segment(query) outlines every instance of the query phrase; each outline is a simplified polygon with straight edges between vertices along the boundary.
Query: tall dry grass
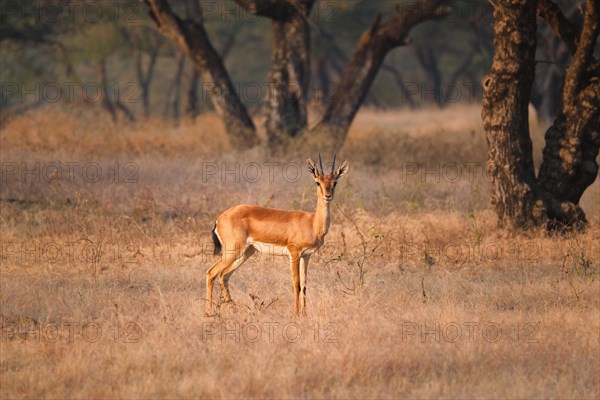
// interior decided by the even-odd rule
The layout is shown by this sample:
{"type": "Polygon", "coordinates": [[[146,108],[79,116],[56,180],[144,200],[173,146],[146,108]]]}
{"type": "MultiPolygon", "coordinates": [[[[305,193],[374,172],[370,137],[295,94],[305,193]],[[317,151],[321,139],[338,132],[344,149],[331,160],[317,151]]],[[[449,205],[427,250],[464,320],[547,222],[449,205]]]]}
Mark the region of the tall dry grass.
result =
{"type": "Polygon", "coordinates": [[[274,159],[261,149],[233,154],[219,124],[210,116],[176,125],[163,121],[149,121],[127,126],[116,126],[103,116],[79,110],[50,109],[7,122],[0,135],[3,180],[0,190],[1,253],[0,286],[0,321],[2,328],[0,368],[1,398],[314,397],[353,398],[441,397],[564,398],[598,398],[600,394],[600,298],[599,191],[597,183],[587,191],[583,204],[591,222],[586,233],[549,236],[542,232],[511,234],[497,230],[495,216],[488,206],[484,140],[476,106],[434,111],[361,113],[339,158],[350,158],[351,170],[340,184],[332,208],[332,224],[326,246],[313,256],[308,272],[308,318],[293,319],[290,270],[285,259],[268,255],[256,256],[234,274],[230,284],[236,308],[218,304],[215,317],[203,317],[204,273],[214,261],[209,233],[216,214],[239,202],[308,210],[315,206],[314,188],[304,166],[303,154],[274,159]]]}

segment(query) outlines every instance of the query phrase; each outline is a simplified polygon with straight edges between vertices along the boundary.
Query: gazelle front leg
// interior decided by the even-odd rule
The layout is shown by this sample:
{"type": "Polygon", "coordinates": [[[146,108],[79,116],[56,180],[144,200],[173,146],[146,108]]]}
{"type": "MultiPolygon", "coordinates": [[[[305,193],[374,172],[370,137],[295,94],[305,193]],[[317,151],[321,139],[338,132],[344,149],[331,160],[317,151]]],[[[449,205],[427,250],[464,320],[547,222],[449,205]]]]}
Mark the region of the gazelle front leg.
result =
{"type": "Polygon", "coordinates": [[[294,315],[297,316],[299,315],[299,303],[300,283],[299,270],[300,262],[300,258],[298,254],[291,253],[290,256],[292,275],[293,281],[294,303],[294,315]]]}
{"type": "Polygon", "coordinates": [[[305,310],[306,302],[306,285],[307,271],[310,255],[305,256],[301,257],[299,267],[299,272],[300,294],[300,312],[302,316],[306,316],[306,308],[305,310]]]}

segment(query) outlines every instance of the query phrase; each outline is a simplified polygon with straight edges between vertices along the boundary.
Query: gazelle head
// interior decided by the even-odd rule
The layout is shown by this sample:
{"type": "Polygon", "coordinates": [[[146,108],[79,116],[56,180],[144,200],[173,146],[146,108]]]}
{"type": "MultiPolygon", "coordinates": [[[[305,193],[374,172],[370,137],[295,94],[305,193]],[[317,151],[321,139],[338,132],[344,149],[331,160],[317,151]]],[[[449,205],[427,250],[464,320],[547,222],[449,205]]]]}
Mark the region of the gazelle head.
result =
{"type": "Polygon", "coordinates": [[[347,160],[339,167],[335,170],[335,162],[336,156],[334,155],[330,174],[326,174],[324,171],[323,164],[319,153],[319,159],[320,171],[317,166],[311,159],[307,159],[307,163],[309,170],[313,175],[317,188],[317,193],[325,202],[329,202],[333,200],[336,185],[338,180],[342,175],[346,174],[349,168],[349,163],[347,160]]]}

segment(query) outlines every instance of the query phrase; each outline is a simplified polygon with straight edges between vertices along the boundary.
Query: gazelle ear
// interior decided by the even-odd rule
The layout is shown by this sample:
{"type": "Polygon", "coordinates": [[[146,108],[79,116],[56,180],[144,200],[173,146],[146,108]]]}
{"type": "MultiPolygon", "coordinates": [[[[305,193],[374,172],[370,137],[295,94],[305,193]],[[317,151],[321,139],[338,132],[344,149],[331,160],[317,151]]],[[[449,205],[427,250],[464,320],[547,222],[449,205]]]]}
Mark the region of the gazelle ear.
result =
{"type": "Polygon", "coordinates": [[[347,173],[349,168],[349,163],[347,159],[337,170],[335,173],[335,179],[337,179],[347,173]]]}
{"type": "Polygon", "coordinates": [[[317,177],[319,174],[316,164],[309,158],[308,160],[307,158],[307,164],[309,171],[314,175],[312,176],[317,177]]]}

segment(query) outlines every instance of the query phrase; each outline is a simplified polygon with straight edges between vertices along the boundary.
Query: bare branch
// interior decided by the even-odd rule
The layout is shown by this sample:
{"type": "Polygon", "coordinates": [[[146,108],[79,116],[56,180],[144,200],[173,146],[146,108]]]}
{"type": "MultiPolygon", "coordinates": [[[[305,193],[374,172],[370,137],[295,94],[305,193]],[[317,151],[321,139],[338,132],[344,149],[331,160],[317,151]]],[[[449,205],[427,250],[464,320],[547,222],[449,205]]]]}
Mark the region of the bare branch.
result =
{"type": "Polygon", "coordinates": [[[300,9],[310,9],[315,0],[233,0],[239,5],[251,14],[268,18],[280,21],[287,20],[297,14],[300,9]],[[305,7],[300,7],[301,3],[307,6],[305,7]]]}
{"type": "Polygon", "coordinates": [[[425,21],[437,18],[441,18],[448,14],[451,10],[448,5],[449,0],[425,0],[420,2],[408,5],[405,4],[398,6],[395,14],[390,20],[382,24],[377,33],[389,41],[391,45],[396,46],[410,44],[410,38],[407,37],[409,31],[415,26],[425,21]]]}
{"type": "Polygon", "coordinates": [[[600,0],[587,0],[584,18],[584,25],[575,54],[574,54],[572,63],[568,69],[565,79],[564,100],[569,103],[565,105],[569,107],[575,104],[578,93],[585,84],[583,77],[589,67],[594,64],[594,59],[593,55],[600,30],[600,0]]]}
{"type": "Polygon", "coordinates": [[[247,111],[235,89],[221,58],[212,44],[201,21],[183,20],[173,13],[167,0],[144,0],[150,10],[150,15],[157,24],[159,31],[164,35],[168,37],[188,56],[202,76],[203,83],[211,85],[211,100],[217,112],[222,119],[235,147],[244,148],[257,144],[258,138],[254,125],[247,111]]]}
{"type": "Polygon", "coordinates": [[[336,92],[324,115],[322,120],[315,129],[324,130],[338,145],[343,142],[348,129],[371,86],[385,57],[389,51],[396,47],[409,44],[411,42],[408,34],[412,28],[422,22],[446,15],[450,10],[448,6],[449,0],[424,0],[417,3],[399,6],[393,17],[384,23],[380,14],[372,26],[363,33],[336,92]]]}
{"type": "Polygon", "coordinates": [[[537,16],[543,19],[548,25],[566,44],[572,55],[576,52],[579,33],[577,29],[564,15],[558,6],[551,0],[538,0],[536,11],[537,16]]]}

